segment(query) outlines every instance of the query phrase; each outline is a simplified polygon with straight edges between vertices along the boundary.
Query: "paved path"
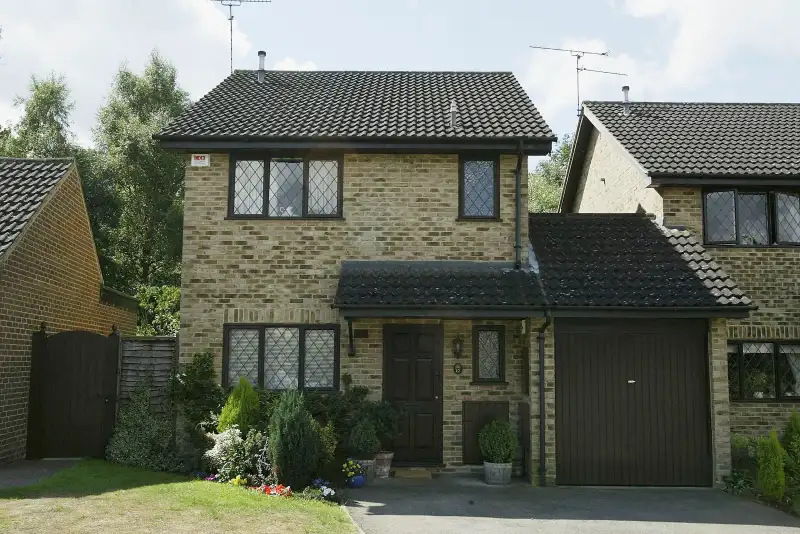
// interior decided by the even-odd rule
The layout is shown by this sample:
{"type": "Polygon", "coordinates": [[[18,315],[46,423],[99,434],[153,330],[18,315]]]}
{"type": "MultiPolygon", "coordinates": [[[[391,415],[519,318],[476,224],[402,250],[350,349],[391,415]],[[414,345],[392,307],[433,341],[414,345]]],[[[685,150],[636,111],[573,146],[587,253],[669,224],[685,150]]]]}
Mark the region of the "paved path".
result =
{"type": "Polygon", "coordinates": [[[485,486],[480,479],[446,475],[433,480],[380,480],[360,490],[352,490],[348,509],[356,522],[366,533],[418,534],[427,533],[576,533],[669,533],[692,534],[699,533],[768,534],[800,533],[800,520],[763,505],[711,489],[631,488],[532,488],[520,483],[501,488],[485,486]]]}
{"type": "Polygon", "coordinates": [[[6,465],[0,466],[0,489],[25,486],[32,484],[42,479],[52,475],[61,470],[74,464],[75,460],[45,460],[33,461],[25,460],[16,462],[6,465]]]}

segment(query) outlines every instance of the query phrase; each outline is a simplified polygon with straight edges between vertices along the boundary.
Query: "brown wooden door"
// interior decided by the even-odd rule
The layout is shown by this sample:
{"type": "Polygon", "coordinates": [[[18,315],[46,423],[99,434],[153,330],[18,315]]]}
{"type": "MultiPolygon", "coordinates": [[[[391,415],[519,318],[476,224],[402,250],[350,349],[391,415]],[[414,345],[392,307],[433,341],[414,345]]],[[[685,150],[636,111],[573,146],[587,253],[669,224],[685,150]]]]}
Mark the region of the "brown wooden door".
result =
{"type": "Polygon", "coordinates": [[[384,333],[383,397],[401,410],[402,415],[399,433],[394,445],[395,463],[410,465],[436,465],[442,463],[442,374],[443,340],[441,327],[437,325],[385,325],[384,333]]]}
{"type": "Polygon", "coordinates": [[[556,327],[556,476],[558,484],[611,485],[707,486],[712,484],[712,471],[709,412],[709,391],[705,327],[705,321],[583,320],[558,320],[556,327]]]}
{"type": "Polygon", "coordinates": [[[47,336],[38,333],[34,335],[32,357],[27,453],[28,458],[57,457],[103,457],[106,445],[113,431],[115,416],[119,338],[80,331],[73,331],[47,336]]]}

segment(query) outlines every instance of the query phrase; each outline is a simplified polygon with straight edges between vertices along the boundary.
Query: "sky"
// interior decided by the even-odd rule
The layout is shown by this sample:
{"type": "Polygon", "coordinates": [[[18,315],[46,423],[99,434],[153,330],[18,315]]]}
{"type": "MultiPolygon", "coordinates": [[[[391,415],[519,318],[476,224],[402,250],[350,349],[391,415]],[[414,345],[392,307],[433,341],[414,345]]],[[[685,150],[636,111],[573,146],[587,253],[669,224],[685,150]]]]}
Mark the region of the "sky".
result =
{"type": "MultiPolygon", "coordinates": [[[[796,23],[800,18],[800,2],[794,0],[565,0],[276,0],[263,4],[246,4],[234,9],[234,68],[257,68],[257,50],[267,50],[267,68],[339,70],[448,70],[513,71],[558,137],[575,132],[576,119],[575,58],[568,53],[533,50],[530,44],[611,52],[609,56],[584,56],[583,67],[628,73],[623,77],[584,72],[581,76],[581,100],[621,99],[621,85],[629,84],[631,100],[709,101],[798,101],[800,42],[796,37],[796,23]]],[[[71,124],[79,142],[90,145],[97,112],[104,102],[120,64],[140,72],[154,48],[177,67],[180,85],[197,100],[230,73],[228,9],[210,0],[0,0],[0,125],[17,120],[21,110],[13,105],[15,96],[24,94],[31,75],[43,76],[52,71],[65,76],[75,105],[71,124]]]]}

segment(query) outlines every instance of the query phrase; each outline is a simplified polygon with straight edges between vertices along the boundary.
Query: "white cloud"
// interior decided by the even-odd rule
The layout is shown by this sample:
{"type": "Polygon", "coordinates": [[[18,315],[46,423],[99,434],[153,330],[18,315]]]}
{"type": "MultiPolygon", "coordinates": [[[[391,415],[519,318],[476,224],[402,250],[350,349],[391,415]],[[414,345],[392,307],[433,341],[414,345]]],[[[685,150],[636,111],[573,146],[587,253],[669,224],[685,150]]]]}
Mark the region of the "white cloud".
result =
{"type": "MultiPolygon", "coordinates": [[[[16,118],[19,112],[11,107],[14,96],[25,93],[31,75],[43,76],[51,71],[64,74],[75,102],[73,128],[81,143],[89,142],[97,111],[111,87],[115,73],[124,61],[135,71],[142,71],[152,50],[156,49],[177,67],[180,85],[195,99],[203,95],[229,73],[230,65],[229,27],[226,14],[211,2],[195,0],[161,0],[157,2],[98,2],[94,0],[31,0],[27,2],[0,2],[0,18],[3,28],[0,53],[0,125],[16,118]]],[[[243,67],[252,45],[234,20],[234,66],[243,67]]]]}
{"type": "Polygon", "coordinates": [[[317,70],[317,67],[313,61],[306,61],[301,63],[291,57],[285,57],[285,58],[277,62],[274,67],[275,70],[294,71],[308,71],[317,70]]]}

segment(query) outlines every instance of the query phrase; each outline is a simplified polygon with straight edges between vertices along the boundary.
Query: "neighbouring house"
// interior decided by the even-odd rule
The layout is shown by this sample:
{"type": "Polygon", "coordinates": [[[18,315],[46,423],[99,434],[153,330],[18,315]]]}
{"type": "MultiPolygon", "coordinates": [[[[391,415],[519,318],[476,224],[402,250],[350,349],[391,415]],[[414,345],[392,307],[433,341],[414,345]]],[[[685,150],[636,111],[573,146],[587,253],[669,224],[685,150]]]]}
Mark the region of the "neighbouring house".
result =
{"type": "Polygon", "coordinates": [[[20,159],[0,158],[0,464],[25,457],[30,380],[32,335],[45,323],[48,332],[80,330],[109,334],[115,324],[122,333],[134,333],[136,325],[136,300],[104,287],[80,182],[74,161],[70,159],[20,159]]]}
{"type": "Polygon", "coordinates": [[[232,385],[243,377],[268,389],[340,390],[349,384],[368,386],[371,396],[392,401],[404,414],[395,449],[395,464],[439,467],[449,472],[470,469],[483,462],[476,437],[483,424],[495,418],[507,419],[521,438],[516,466],[537,484],[708,485],[719,483],[730,467],[727,388],[717,384],[727,362],[725,319],[748,316],[752,303],[689,235],[661,228],[643,215],[527,215],[527,156],[548,154],[555,137],[511,72],[280,72],[258,71],[236,70],[156,136],[165,149],[186,152],[180,352],[184,364],[195,353],[212,350],[223,385],[232,385]]]}
{"type": "Polygon", "coordinates": [[[730,407],[715,414],[730,421],[730,432],[761,436],[772,429],[782,429],[791,412],[800,406],[800,213],[800,104],[740,103],[630,102],[619,102],[585,102],[561,200],[561,212],[648,212],[666,227],[678,229],[702,243],[721,268],[734,278],[758,308],[747,317],[728,319],[723,331],[728,358],[714,376],[715,388],[730,397],[730,407]]]}

